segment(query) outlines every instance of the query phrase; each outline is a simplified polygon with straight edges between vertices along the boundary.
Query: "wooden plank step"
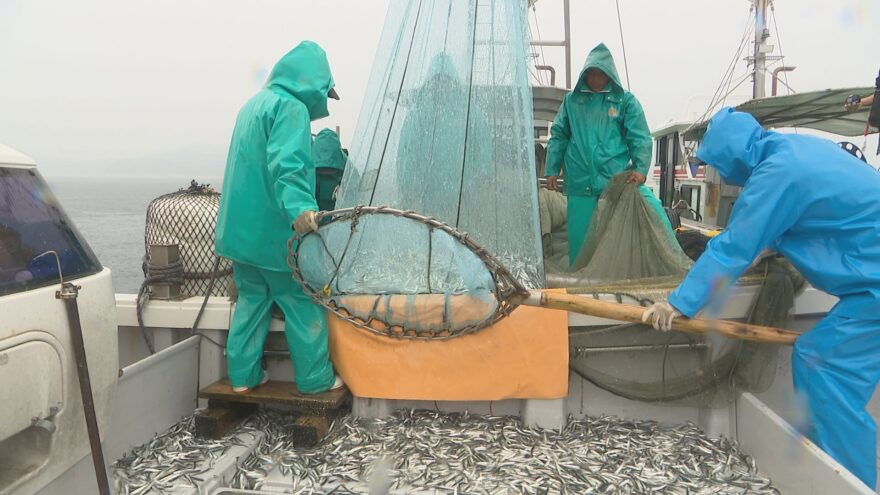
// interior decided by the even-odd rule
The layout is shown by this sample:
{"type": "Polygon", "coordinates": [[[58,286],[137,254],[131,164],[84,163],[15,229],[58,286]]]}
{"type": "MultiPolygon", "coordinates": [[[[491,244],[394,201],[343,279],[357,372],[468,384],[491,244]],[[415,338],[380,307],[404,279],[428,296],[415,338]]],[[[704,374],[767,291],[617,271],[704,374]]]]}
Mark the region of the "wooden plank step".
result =
{"type": "Polygon", "coordinates": [[[197,437],[218,439],[223,437],[233,430],[245,419],[259,407],[255,404],[243,403],[233,403],[210,400],[207,409],[197,411],[195,417],[195,433],[197,437]]]}
{"type": "Polygon", "coordinates": [[[350,402],[351,395],[346,387],[317,394],[300,394],[294,382],[270,381],[244,394],[234,393],[227,377],[216,382],[202,389],[199,393],[199,397],[205,399],[240,403],[284,405],[297,412],[325,415],[329,412],[338,410],[350,402]]]}
{"type": "Polygon", "coordinates": [[[334,418],[327,416],[302,415],[297,418],[290,427],[292,430],[292,442],[295,447],[312,447],[318,444],[326,435],[334,418]]]}

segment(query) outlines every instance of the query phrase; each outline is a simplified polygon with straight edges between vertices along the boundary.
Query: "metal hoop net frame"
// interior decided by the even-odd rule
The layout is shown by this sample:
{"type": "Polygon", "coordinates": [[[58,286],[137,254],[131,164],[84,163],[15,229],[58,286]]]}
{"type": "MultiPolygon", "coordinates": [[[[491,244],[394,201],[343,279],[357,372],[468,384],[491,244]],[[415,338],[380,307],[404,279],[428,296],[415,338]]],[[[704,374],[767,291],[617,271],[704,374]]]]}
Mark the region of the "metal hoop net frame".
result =
{"type": "Polygon", "coordinates": [[[432,217],[387,207],[359,206],[317,214],[321,225],[318,231],[301,236],[295,234],[289,241],[289,263],[294,278],[314,301],[355,326],[379,335],[403,339],[448,339],[474,333],[509,315],[518,306],[517,297],[529,292],[497,259],[471,237],[432,217]],[[379,258],[373,250],[375,246],[388,247],[388,236],[399,238],[394,249],[379,258]]]}

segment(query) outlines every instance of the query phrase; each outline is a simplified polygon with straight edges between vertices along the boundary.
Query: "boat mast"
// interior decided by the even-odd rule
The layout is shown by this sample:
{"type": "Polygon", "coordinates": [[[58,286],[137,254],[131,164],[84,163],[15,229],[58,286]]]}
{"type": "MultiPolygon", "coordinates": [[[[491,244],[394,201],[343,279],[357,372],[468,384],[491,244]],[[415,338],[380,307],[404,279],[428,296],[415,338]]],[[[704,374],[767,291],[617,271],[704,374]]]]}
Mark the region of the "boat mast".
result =
{"type": "Polygon", "coordinates": [[[770,35],[769,29],[767,26],[767,11],[768,3],[773,0],[753,0],[754,6],[756,10],[755,20],[754,45],[754,53],[752,59],[754,65],[753,80],[753,99],[764,98],[766,94],[767,54],[773,50],[773,46],[766,43],[770,35]]]}
{"type": "MultiPolygon", "coordinates": [[[[565,66],[566,88],[572,88],[571,46],[570,21],[570,0],[563,0],[563,12],[564,34],[564,39],[560,41],[530,40],[530,46],[558,47],[563,47],[565,50],[565,66]]],[[[527,6],[531,7],[539,0],[529,0],[527,6]]]]}

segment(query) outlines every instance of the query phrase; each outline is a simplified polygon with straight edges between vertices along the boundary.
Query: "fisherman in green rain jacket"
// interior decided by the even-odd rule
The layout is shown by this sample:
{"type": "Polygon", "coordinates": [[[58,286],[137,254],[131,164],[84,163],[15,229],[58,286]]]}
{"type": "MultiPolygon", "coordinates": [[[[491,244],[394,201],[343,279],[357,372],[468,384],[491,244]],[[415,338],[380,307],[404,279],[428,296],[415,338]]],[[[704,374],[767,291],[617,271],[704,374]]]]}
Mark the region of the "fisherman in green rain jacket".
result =
{"type": "Polygon", "coordinates": [[[267,377],[261,366],[264,345],[269,329],[273,301],[285,314],[285,336],[293,362],[297,387],[300,393],[318,393],[343,386],[343,382],[334,373],[329,357],[326,311],[312,301],[292,278],[287,262],[287,243],[292,234],[291,228],[301,235],[316,229],[315,168],[312,158],[311,122],[328,116],[327,98],[338,99],[326,54],[317,44],[305,40],[284,56],[274,67],[265,86],[243,106],[238,115],[230,144],[217,222],[215,248],[217,254],[233,260],[233,276],[239,295],[226,344],[228,375],[235,392],[244,393],[266,382],[267,377]]]}
{"type": "Polygon", "coordinates": [[[548,189],[556,190],[559,176],[563,175],[565,179],[564,191],[567,197],[567,222],[570,264],[575,260],[589,229],[591,218],[601,193],[614,175],[630,171],[629,182],[638,183],[641,194],[671,231],[671,227],[659,201],[644,184],[652,153],[652,140],[643,110],[636,97],[622,86],[611,54],[604,44],[600,44],[590,52],[573,91],[565,96],[552,127],[548,147],[546,172],[548,189]]]}
{"type": "Polygon", "coordinates": [[[324,128],[315,136],[312,146],[312,158],[314,163],[316,175],[315,196],[318,207],[321,211],[332,211],[335,207],[337,190],[341,182],[348,159],[346,152],[341,146],[339,136],[333,130],[324,128]]]}

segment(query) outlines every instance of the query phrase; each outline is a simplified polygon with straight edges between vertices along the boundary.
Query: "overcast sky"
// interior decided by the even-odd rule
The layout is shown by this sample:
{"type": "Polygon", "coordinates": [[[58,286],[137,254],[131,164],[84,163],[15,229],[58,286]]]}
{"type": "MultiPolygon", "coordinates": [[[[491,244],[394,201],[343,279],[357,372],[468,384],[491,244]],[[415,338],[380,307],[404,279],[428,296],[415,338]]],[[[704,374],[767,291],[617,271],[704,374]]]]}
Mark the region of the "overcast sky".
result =
{"type": "MultiPolygon", "coordinates": [[[[125,0],[0,0],[0,141],[36,158],[47,175],[74,175],[111,170],[133,176],[150,175],[151,168],[179,170],[179,175],[222,173],[230,133],[239,107],[261,87],[275,60],[303,39],[312,39],[326,48],[342,102],[330,102],[331,117],[315,123],[314,129],[341,126],[344,145],[351,141],[387,8],[386,0],[125,0]]],[[[703,113],[738,45],[749,14],[749,0],[619,0],[632,90],[641,101],[652,127],[703,113]]],[[[783,49],[787,65],[798,66],[789,76],[790,85],[797,91],[873,84],[880,64],[875,48],[880,46],[880,3],[875,0],[776,0],[775,5],[777,31],[771,20],[772,44],[783,49]]],[[[625,73],[614,0],[572,0],[573,63],[576,74],[590,48],[604,41],[614,53],[622,79],[625,73]]],[[[530,18],[545,40],[562,38],[561,0],[540,0],[530,18]]],[[[560,85],[564,76],[562,49],[545,48],[545,60],[558,68],[560,85]]],[[[751,92],[745,84],[733,100],[740,101],[751,92]]],[[[876,137],[869,140],[871,152],[876,149],[876,137]]],[[[737,75],[746,70],[740,62],[737,75]]]]}

